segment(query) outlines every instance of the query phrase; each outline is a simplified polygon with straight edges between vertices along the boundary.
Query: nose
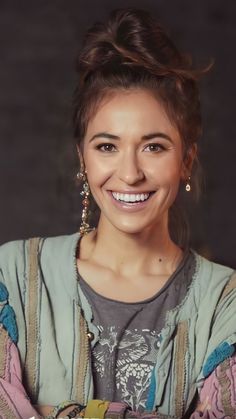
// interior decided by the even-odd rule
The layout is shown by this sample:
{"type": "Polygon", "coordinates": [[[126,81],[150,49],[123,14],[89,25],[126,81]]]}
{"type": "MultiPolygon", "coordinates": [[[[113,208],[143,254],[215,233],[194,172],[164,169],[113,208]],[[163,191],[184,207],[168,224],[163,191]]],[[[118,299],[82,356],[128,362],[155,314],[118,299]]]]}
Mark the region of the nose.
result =
{"type": "Polygon", "coordinates": [[[118,175],[119,179],[120,179],[127,184],[132,185],[137,183],[144,179],[145,176],[140,163],[139,164],[138,158],[135,152],[128,152],[123,154],[120,160],[118,171],[118,175]]]}

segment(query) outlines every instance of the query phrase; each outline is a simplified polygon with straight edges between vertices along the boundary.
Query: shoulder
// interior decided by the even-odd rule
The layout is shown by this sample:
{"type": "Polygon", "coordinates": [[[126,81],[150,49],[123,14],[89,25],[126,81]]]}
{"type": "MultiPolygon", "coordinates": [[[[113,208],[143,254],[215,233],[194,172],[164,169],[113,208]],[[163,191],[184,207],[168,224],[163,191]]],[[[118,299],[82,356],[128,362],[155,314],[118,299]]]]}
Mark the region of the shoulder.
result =
{"type": "Polygon", "coordinates": [[[217,301],[226,287],[232,282],[236,284],[235,278],[236,272],[233,268],[211,261],[200,255],[195,251],[194,253],[196,260],[196,269],[193,282],[195,291],[202,298],[211,296],[211,301],[215,297],[217,301]]]}
{"type": "Polygon", "coordinates": [[[236,292],[236,274],[235,270],[229,267],[209,261],[201,256],[197,255],[200,265],[196,280],[197,287],[200,288],[197,315],[196,329],[202,345],[203,339],[203,335],[208,336],[208,343],[206,353],[207,365],[211,362],[212,356],[215,360],[215,354],[217,353],[217,359],[226,353],[229,357],[228,350],[231,350],[231,345],[235,345],[236,339],[235,314],[236,292]]]}
{"type": "Polygon", "coordinates": [[[8,242],[0,246],[0,281],[2,281],[1,275],[5,280],[9,281],[12,273],[13,272],[17,273],[24,270],[24,268],[26,253],[27,240],[17,240],[15,241],[8,242]]]}
{"type": "MultiPolygon", "coordinates": [[[[220,323],[219,318],[222,321],[221,326],[226,325],[229,318],[235,315],[236,289],[236,271],[232,268],[207,260],[201,256],[197,255],[197,258],[199,265],[196,272],[195,287],[198,291],[199,302],[198,309],[198,317],[209,315],[211,318],[211,325],[220,323]]],[[[235,329],[236,333],[236,329],[233,325],[232,330],[235,329]]]]}
{"type": "Polygon", "coordinates": [[[67,257],[72,254],[75,254],[78,244],[80,237],[79,233],[77,231],[76,233],[68,235],[64,235],[51,237],[41,238],[39,247],[41,256],[44,257],[56,257],[58,262],[61,257],[63,258],[67,257]]]}
{"type": "Polygon", "coordinates": [[[13,264],[13,265],[21,260],[26,258],[27,254],[29,253],[30,247],[38,245],[38,251],[40,254],[43,250],[46,253],[53,254],[57,253],[57,254],[70,251],[76,247],[79,239],[79,233],[73,233],[75,234],[57,236],[51,237],[36,237],[19,240],[11,241],[0,245],[0,267],[13,264]]]}
{"type": "Polygon", "coordinates": [[[12,241],[2,244],[0,247],[0,262],[4,263],[3,262],[5,261],[13,258],[14,259],[18,256],[22,256],[24,252],[24,248],[26,240],[14,240],[16,241],[12,241]]]}
{"type": "Polygon", "coordinates": [[[72,259],[71,255],[75,254],[79,238],[79,233],[73,233],[75,234],[50,237],[30,238],[8,242],[0,246],[0,282],[6,283],[7,287],[13,288],[17,287],[16,283],[19,282],[20,288],[24,287],[24,284],[28,277],[29,266],[33,259],[35,263],[40,266],[40,269],[45,268],[48,273],[56,267],[60,270],[66,263],[70,257],[72,259]]]}
{"type": "Polygon", "coordinates": [[[234,269],[208,260],[196,252],[193,251],[195,258],[195,269],[188,292],[177,312],[180,319],[188,317],[200,324],[203,328],[211,325],[216,316],[219,311],[222,313],[227,305],[227,312],[232,314],[233,304],[229,304],[230,301],[235,303],[236,297],[236,274],[234,269]]]}

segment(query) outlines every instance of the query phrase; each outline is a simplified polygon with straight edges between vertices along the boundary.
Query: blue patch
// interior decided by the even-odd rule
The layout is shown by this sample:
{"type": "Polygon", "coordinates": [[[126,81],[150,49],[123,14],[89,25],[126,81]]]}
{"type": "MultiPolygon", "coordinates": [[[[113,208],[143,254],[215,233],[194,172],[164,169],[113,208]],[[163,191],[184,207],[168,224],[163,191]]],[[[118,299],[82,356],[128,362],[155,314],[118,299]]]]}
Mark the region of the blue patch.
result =
{"type": "Polygon", "coordinates": [[[145,408],[147,411],[151,411],[153,410],[153,406],[155,401],[156,387],[155,370],[155,368],[153,368],[149,390],[149,391],[146,403],[145,408]]]}
{"type": "Polygon", "coordinates": [[[8,291],[6,287],[3,283],[0,282],[0,302],[6,302],[2,309],[0,313],[0,323],[4,326],[13,342],[16,343],[18,340],[18,330],[17,326],[15,313],[13,309],[8,303],[8,299],[9,295],[8,291]]]}
{"type": "Polygon", "coordinates": [[[227,358],[231,357],[235,351],[235,346],[233,345],[228,344],[227,342],[223,342],[210,354],[203,368],[203,374],[205,378],[209,376],[220,363],[221,363],[227,358]]]}
{"type": "Polygon", "coordinates": [[[6,286],[2,283],[0,281],[0,302],[2,302],[6,300],[8,300],[9,296],[8,290],[7,290],[6,286]]]}

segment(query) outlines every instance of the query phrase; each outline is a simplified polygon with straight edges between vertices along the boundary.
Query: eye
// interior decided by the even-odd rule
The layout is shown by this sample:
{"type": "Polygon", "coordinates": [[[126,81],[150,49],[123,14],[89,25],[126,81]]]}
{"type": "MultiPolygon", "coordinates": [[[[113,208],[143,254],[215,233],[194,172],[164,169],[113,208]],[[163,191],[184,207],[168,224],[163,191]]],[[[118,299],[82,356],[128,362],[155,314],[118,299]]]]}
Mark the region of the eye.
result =
{"type": "Polygon", "coordinates": [[[103,143],[105,144],[100,144],[96,146],[96,150],[97,149],[103,152],[112,152],[116,151],[116,148],[113,144],[109,143],[103,143]]]}
{"type": "Polygon", "coordinates": [[[151,143],[153,144],[148,144],[144,149],[144,151],[151,152],[160,152],[166,149],[165,148],[163,145],[162,145],[158,143],[151,143]]]}

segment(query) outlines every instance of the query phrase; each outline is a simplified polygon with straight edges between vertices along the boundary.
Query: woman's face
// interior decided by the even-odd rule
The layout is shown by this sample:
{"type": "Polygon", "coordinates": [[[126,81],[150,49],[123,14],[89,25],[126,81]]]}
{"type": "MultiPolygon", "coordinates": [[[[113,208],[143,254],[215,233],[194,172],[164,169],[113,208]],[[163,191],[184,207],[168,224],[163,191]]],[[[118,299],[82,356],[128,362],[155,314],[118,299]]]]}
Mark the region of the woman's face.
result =
{"type": "Polygon", "coordinates": [[[102,102],[95,115],[89,122],[84,140],[83,155],[88,180],[92,194],[101,211],[103,221],[108,222],[121,231],[128,233],[138,233],[146,229],[151,229],[167,221],[169,209],[176,197],[181,179],[186,179],[187,175],[186,168],[183,162],[183,147],[179,133],[166,114],[163,107],[149,91],[141,90],[119,91],[110,98],[102,102]]]}

